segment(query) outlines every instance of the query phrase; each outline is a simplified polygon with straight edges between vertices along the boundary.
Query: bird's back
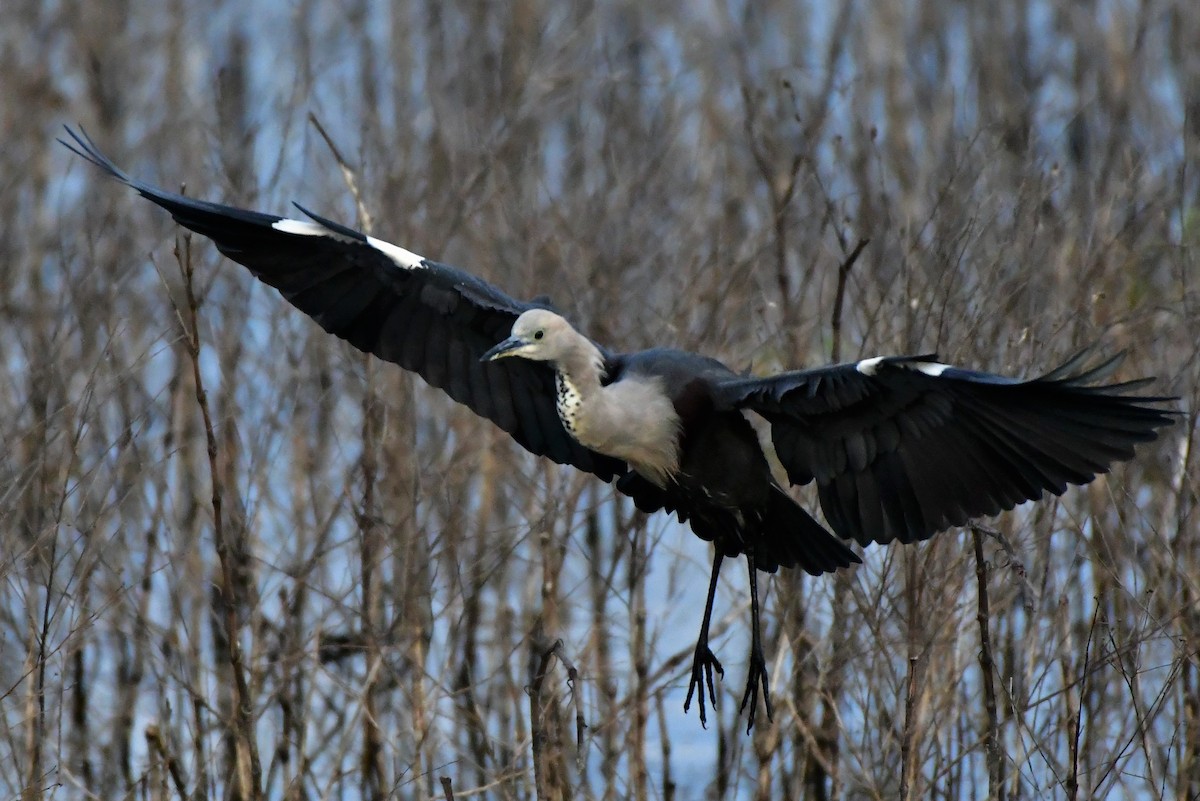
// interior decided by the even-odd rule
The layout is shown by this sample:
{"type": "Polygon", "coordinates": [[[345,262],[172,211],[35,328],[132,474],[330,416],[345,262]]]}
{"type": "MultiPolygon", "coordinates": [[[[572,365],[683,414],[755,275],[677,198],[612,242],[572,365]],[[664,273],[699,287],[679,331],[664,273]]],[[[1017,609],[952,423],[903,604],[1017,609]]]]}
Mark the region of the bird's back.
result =
{"type": "Polygon", "coordinates": [[[736,374],[720,361],[712,357],[672,348],[654,348],[615,357],[623,371],[631,371],[637,373],[658,375],[668,379],[677,379],[688,376],[702,376],[714,378],[734,377],[736,374]]]}
{"type": "Polygon", "coordinates": [[[696,395],[704,395],[703,403],[712,404],[712,387],[716,382],[736,378],[736,374],[717,359],[681,350],[666,348],[655,348],[612,358],[612,368],[607,380],[616,381],[636,377],[654,377],[660,379],[665,390],[681,415],[685,416],[689,406],[700,400],[696,395]]]}

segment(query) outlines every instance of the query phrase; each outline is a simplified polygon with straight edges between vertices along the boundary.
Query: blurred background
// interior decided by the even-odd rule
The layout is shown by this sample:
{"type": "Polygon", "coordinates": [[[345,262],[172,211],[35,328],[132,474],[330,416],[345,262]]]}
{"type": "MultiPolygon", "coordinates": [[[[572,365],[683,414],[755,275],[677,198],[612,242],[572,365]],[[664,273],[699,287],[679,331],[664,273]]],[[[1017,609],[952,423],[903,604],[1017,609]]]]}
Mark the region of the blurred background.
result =
{"type": "Polygon", "coordinates": [[[687,4],[531,0],[319,3],[4,0],[0,23],[0,442],[0,798],[530,799],[1197,798],[1200,794],[1200,535],[1195,411],[1200,393],[1200,7],[1190,0],[1023,0],[999,4],[924,0],[720,0],[687,4]],[[862,567],[817,579],[786,572],[760,581],[776,715],[747,736],[736,712],[745,679],[749,621],[744,564],[726,565],[717,600],[714,648],[727,669],[707,730],[682,708],[712,550],[668,516],[643,517],[599,480],[527,455],[496,429],[392,365],[372,361],[333,339],[201,239],[187,240],[164,214],[55,144],[64,123],[80,124],[132,175],[194,196],[285,214],[291,201],[489,279],[519,298],[545,293],[591,336],[617,350],[672,343],[759,373],[879,354],[936,352],[952,363],[1032,377],[1089,343],[1129,354],[1117,377],[1159,376],[1152,392],[1179,396],[1180,423],[1094,484],[918,546],[867,549],[862,567]],[[199,352],[194,372],[184,268],[192,268],[199,352]]]}

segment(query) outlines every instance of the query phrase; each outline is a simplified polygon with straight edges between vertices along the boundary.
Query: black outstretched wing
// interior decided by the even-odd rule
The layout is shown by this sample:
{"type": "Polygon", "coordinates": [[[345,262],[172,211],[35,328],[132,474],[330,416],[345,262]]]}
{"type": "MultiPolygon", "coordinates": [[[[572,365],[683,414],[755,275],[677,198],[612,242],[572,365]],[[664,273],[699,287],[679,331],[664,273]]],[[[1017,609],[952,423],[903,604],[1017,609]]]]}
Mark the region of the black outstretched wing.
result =
{"type": "Polygon", "coordinates": [[[626,470],[624,463],[582,447],[564,429],[556,413],[553,371],[544,365],[519,358],[480,363],[481,354],[508,336],[516,316],[535,305],[516,301],[483,280],[302,210],[312,221],[294,220],[193,199],[159,189],[129,177],[100,152],[88,136],[66,129],[74,143],[61,140],[62,144],[169,212],[179,224],[214,241],[220,251],[249,270],[329,332],[359,348],[416,373],[480,415],[493,421],[529,451],[592,473],[608,481],[626,470]]]}
{"type": "Polygon", "coordinates": [[[938,364],[934,356],[880,358],[763,378],[741,378],[724,383],[718,390],[721,403],[760,412],[771,424],[773,443],[792,483],[801,485],[816,481],[824,516],[839,535],[862,543],[921,540],[976,516],[995,514],[1041,496],[1043,490],[1062,495],[1068,484],[1083,485],[1118,462],[1132,458],[1134,444],[1155,439],[1157,429],[1172,423],[1173,413],[1154,405],[1174,399],[1134,394],[1153,378],[1098,386],[1115,368],[1120,356],[1089,368],[1085,351],[1039,379],[1018,380],[938,364]]]}

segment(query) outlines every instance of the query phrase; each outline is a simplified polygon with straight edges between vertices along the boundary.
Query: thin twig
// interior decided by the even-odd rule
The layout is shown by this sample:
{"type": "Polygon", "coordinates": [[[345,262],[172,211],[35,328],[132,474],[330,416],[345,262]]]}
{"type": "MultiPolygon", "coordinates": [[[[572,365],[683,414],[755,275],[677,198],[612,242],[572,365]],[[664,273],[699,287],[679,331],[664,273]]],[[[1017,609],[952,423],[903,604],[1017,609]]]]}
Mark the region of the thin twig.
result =
{"type": "Polygon", "coordinates": [[[655,702],[657,722],[661,733],[660,746],[662,762],[661,789],[663,801],[674,801],[676,785],[672,775],[671,766],[671,757],[672,747],[665,715],[663,698],[661,693],[655,695],[655,702]]]}
{"type": "Polygon", "coordinates": [[[545,678],[549,670],[551,658],[557,657],[560,663],[566,668],[568,684],[576,710],[577,748],[577,762],[582,759],[583,749],[583,733],[586,727],[575,686],[578,673],[572,662],[565,654],[563,641],[559,639],[542,653],[536,673],[527,690],[530,699],[531,723],[531,733],[535,780],[535,790],[538,799],[549,798],[544,761],[546,756],[545,747],[548,736],[543,716],[543,706],[541,702],[541,694],[545,678]]]}
{"type": "Polygon", "coordinates": [[[187,801],[186,780],[181,766],[176,758],[172,755],[158,726],[153,724],[146,727],[144,734],[151,751],[158,754],[165,764],[179,797],[181,801],[187,801]]]}
{"type": "Polygon", "coordinates": [[[1000,751],[997,700],[995,685],[995,667],[990,632],[990,611],[988,589],[988,565],[984,557],[982,532],[976,527],[972,527],[972,532],[976,562],[977,594],[977,620],[980,632],[980,642],[979,661],[983,682],[986,721],[985,746],[989,777],[989,798],[1002,801],[1004,794],[1004,758],[1000,751]]]}
{"type": "Polygon", "coordinates": [[[531,745],[532,750],[536,796],[539,801],[548,798],[544,765],[544,748],[546,736],[542,715],[541,692],[546,673],[548,672],[550,661],[561,642],[561,639],[543,652],[535,675],[528,689],[530,705],[531,745]]]}
{"type": "Polygon", "coordinates": [[[909,656],[905,698],[905,714],[903,735],[901,744],[902,764],[899,798],[906,799],[913,798],[913,786],[916,773],[916,759],[914,754],[916,735],[916,712],[915,697],[917,684],[918,656],[909,656]]]}
{"type": "Polygon", "coordinates": [[[572,661],[566,656],[561,639],[556,642],[553,650],[560,662],[567,670],[567,682],[571,699],[571,704],[575,709],[576,726],[577,762],[582,770],[583,746],[583,741],[586,725],[576,684],[578,677],[578,672],[572,661]]]}
{"type": "Polygon", "coordinates": [[[1033,599],[1034,595],[1024,563],[1013,545],[1004,533],[997,529],[977,523],[970,523],[971,531],[987,536],[997,542],[1009,558],[1010,566],[1021,584],[1022,605],[1026,614],[1032,618],[1035,613],[1033,606],[1033,599]]]}
{"type": "MultiPolygon", "coordinates": [[[[1068,694],[1068,714],[1072,715],[1068,723],[1068,748],[1070,759],[1070,769],[1065,781],[1066,796],[1073,801],[1079,796],[1079,754],[1083,725],[1083,700],[1086,696],[1086,687],[1081,685],[1074,711],[1070,709],[1071,698],[1068,694]]],[[[1091,658],[1091,650],[1100,611],[1099,598],[1095,598],[1096,604],[1085,645],[1082,675],[1088,675],[1091,658]]],[[[1096,786],[1102,783],[1106,777],[1102,775],[1096,786]]]]}
{"type": "Polygon", "coordinates": [[[313,112],[309,112],[308,119],[329,148],[342,173],[345,182],[355,201],[359,224],[364,233],[371,234],[373,227],[373,220],[362,198],[358,185],[356,174],[313,112]]]}
{"type": "Polygon", "coordinates": [[[834,362],[840,361],[843,309],[846,286],[851,269],[870,240],[866,238],[860,238],[856,245],[839,266],[832,319],[831,323],[832,335],[831,355],[834,362]]]}
{"type": "Polygon", "coordinates": [[[199,303],[194,290],[194,272],[191,254],[191,235],[184,235],[182,250],[176,242],[174,254],[183,276],[187,310],[186,320],[170,295],[171,302],[184,327],[184,340],[191,363],[196,400],[201,412],[205,433],[211,485],[211,501],[214,523],[214,542],[221,570],[221,592],[226,596],[224,624],[228,645],[228,656],[235,683],[234,725],[237,737],[245,751],[246,764],[239,764],[241,798],[257,799],[261,797],[261,769],[238,627],[235,593],[235,569],[224,527],[222,487],[218,463],[218,446],[200,367],[201,343],[198,320],[199,303]]]}

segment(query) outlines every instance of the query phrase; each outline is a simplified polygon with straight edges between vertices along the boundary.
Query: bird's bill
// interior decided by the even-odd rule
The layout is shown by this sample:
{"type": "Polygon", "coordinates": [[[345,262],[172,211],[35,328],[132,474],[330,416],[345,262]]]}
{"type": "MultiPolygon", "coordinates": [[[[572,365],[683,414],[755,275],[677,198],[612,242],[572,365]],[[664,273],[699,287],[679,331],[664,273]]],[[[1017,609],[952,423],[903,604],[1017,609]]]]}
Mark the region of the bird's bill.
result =
{"type": "Polygon", "coordinates": [[[517,337],[511,337],[501,342],[483,354],[480,359],[481,363],[506,357],[519,355],[519,351],[527,345],[525,341],[517,337]]]}

